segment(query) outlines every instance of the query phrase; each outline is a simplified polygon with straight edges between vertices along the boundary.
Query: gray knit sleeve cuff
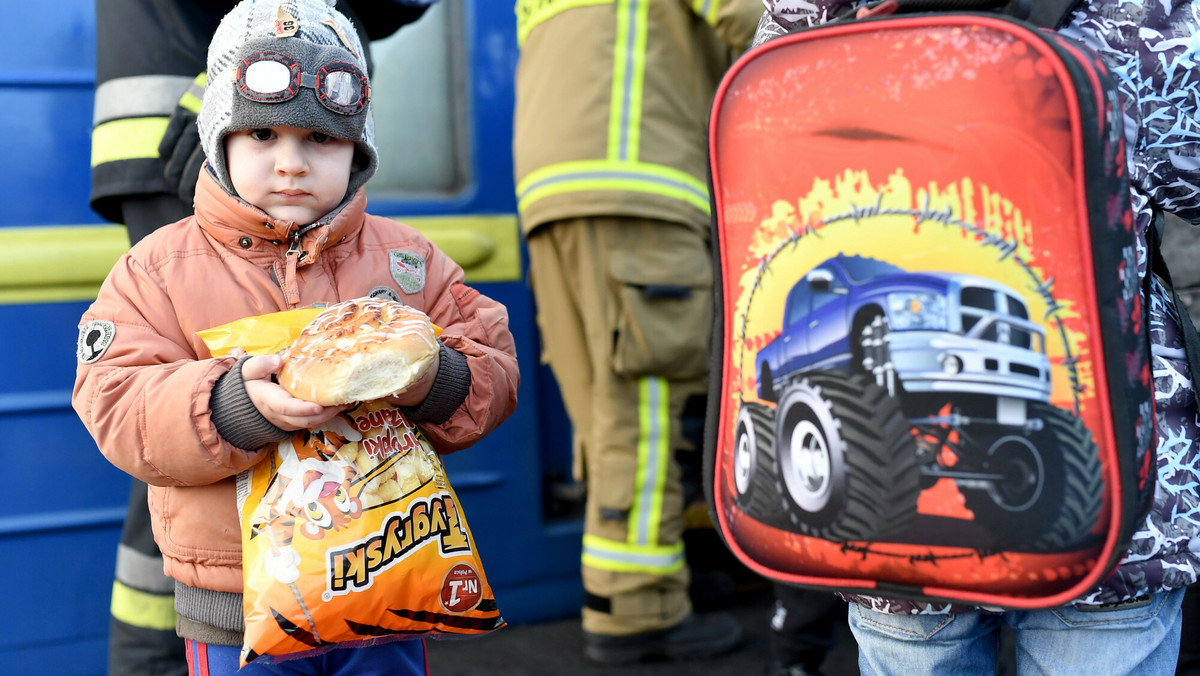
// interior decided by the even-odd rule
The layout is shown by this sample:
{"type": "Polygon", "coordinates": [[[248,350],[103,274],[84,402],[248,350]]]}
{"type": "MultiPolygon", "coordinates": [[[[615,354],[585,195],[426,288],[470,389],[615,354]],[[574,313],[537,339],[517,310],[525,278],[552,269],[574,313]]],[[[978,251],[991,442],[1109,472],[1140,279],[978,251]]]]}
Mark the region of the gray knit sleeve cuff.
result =
{"type": "Polygon", "coordinates": [[[294,433],[276,427],[259,412],[250,399],[246,391],[241,371],[247,356],[238,360],[231,370],[219,378],[213,388],[210,403],[213,423],[220,435],[232,445],[247,450],[258,450],[269,443],[282,441],[292,437],[294,433]]]}
{"type": "Polygon", "coordinates": [[[440,350],[439,369],[431,389],[425,400],[417,407],[401,407],[408,420],[415,422],[427,422],[438,424],[445,423],[464,402],[470,389],[471,375],[466,356],[455,350],[448,348],[439,342],[440,350]]]}

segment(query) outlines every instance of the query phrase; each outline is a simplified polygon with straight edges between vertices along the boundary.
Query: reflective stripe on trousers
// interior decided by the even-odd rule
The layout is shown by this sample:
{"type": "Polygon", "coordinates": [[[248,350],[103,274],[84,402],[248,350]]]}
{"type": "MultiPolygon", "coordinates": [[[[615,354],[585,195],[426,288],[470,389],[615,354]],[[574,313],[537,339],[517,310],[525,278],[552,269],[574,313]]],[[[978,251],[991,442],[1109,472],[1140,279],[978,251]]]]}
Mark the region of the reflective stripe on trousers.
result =
{"type": "Polygon", "coordinates": [[[662,516],[663,489],[666,479],[671,450],[670,437],[669,385],[666,380],[656,377],[644,377],[639,380],[637,463],[632,502],[628,516],[627,536],[623,543],[584,534],[582,561],[585,566],[617,572],[628,572],[664,576],[678,571],[684,566],[684,550],[682,541],[667,545],[659,545],[659,528],[662,516]]]}

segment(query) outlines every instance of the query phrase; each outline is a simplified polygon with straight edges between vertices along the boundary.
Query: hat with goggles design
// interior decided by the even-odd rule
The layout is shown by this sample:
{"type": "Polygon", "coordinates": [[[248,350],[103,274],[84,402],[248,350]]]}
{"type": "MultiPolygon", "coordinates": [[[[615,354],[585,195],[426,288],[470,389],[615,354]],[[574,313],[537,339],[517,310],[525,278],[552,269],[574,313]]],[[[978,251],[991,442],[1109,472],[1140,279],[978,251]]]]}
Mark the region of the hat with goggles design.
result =
{"type": "Polygon", "coordinates": [[[309,129],[357,144],[346,197],[350,196],[370,178],[378,164],[370,108],[370,92],[365,53],[353,24],[333,7],[335,0],[243,0],[224,17],[209,45],[207,67],[207,84],[198,120],[199,134],[212,174],[228,193],[237,194],[230,181],[223,139],[231,132],[279,126],[309,129]]]}

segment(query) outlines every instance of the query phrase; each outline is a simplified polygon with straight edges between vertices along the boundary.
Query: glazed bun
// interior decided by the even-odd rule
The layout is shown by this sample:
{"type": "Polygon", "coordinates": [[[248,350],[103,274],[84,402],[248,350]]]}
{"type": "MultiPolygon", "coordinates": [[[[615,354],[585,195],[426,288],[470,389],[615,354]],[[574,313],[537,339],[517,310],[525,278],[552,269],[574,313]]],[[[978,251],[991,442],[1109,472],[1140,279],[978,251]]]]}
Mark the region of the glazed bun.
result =
{"type": "Polygon", "coordinates": [[[309,323],[283,355],[283,364],[278,374],[279,384],[294,397],[327,406],[374,400],[401,392],[424,375],[434,362],[439,352],[439,345],[430,319],[420,311],[397,302],[371,298],[360,298],[331,305],[309,323]]]}

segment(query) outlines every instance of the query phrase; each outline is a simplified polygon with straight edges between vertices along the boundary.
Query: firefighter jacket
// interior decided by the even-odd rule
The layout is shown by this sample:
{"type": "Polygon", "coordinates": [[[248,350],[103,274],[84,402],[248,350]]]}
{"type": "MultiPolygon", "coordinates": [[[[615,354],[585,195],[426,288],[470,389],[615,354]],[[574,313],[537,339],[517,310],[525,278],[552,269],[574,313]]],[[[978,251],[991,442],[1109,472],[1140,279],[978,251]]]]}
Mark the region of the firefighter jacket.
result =
{"type": "Polygon", "coordinates": [[[718,83],[733,59],[749,45],[763,11],[761,0],[519,0],[516,7],[521,54],[517,72],[513,147],[518,204],[525,234],[547,222],[574,217],[603,215],[652,218],[684,224],[708,232],[710,210],[707,183],[707,118],[718,83]]]}
{"type": "Polygon", "coordinates": [[[101,451],[114,465],[149,485],[149,509],[166,573],[185,585],[218,592],[242,593],[241,542],[234,475],[260,461],[259,448],[238,448],[218,433],[210,406],[215,383],[236,363],[232,357],[214,358],[196,332],[250,316],[373,295],[386,295],[425,312],[442,330],[441,343],[464,358],[470,377],[463,401],[443,423],[417,423],[436,450],[444,453],[470,446],[498,426],[515,409],[519,377],[516,354],[505,307],[463,283],[463,270],[415,229],[387,218],[365,214],[366,194],[361,188],[346,205],[297,238],[297,224],[273,219],[263,211],[227,194],[205,170],[197,186],[196,215],[156,230],[120,258],[81,321],[78,367],[73,406],[101,451]]]}

